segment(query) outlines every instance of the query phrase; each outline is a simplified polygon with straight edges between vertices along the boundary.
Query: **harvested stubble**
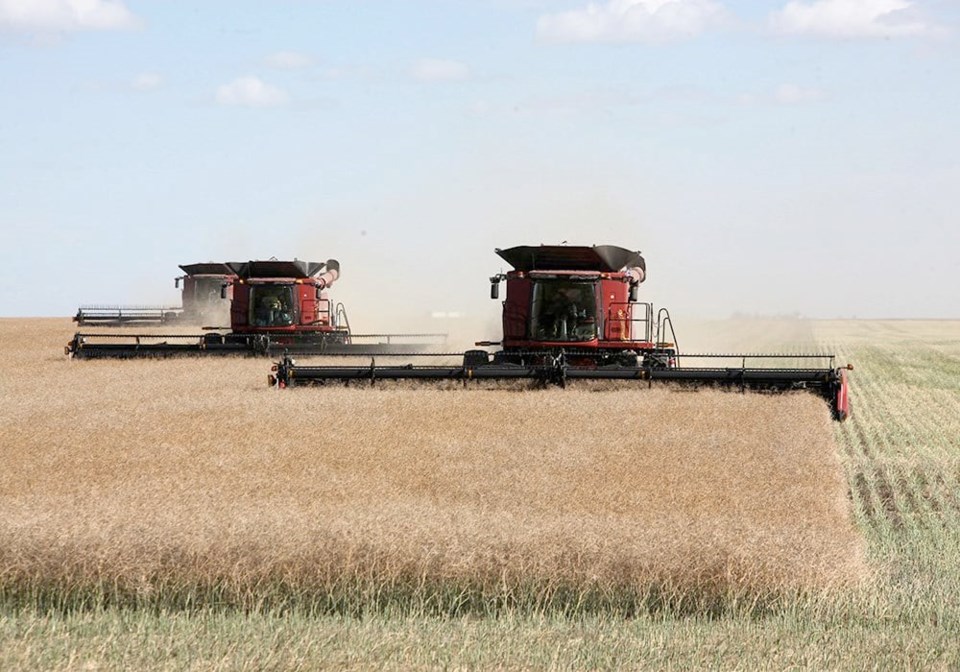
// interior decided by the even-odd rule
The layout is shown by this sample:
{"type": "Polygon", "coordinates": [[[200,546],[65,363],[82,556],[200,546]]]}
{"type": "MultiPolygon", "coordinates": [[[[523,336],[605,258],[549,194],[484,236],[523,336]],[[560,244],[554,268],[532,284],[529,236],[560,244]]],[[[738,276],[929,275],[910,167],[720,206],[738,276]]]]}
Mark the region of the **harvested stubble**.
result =
{"type": "Polygon", "coordinates": [[[825,403],[811,395],[761,396],[709,391],[695,393],[639,388],[609,392],[554,389],[528,392],[329,388],[276,391],[265,387],[266,361],[233,359],[69,363],[55,353],[68,330],[61,321],[0,321],[5,403],[0,416],[4,468],[0,472],[0,586],[4,601],[66,607],[120,602],[163,607],[222,604],[254,608],[296,606],[352,613],[387,607],[422,612],[501,608],[634,611],[661,605],[697,609],[766,601],[801,591],[818,591],[859,581],[865,574],[862,543],[854,528],[825,403]],[[39,347],[50,348],[51,356],[29,356],[39,347]]]}

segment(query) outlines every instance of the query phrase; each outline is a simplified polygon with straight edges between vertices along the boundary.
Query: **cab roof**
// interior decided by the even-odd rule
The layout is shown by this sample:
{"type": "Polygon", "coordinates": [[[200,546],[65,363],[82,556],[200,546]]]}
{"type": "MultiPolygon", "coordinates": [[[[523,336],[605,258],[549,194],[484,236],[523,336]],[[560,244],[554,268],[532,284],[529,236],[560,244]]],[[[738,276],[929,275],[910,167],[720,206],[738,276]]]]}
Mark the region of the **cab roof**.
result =
{"type": "Polygon", "coordinates": [[[206,262],[178,266],[189,276],[200,275],[214,275],[229,276],[235,274],[233,269],[227,263],[213,262],[206,262]]]}
{"type": "Polygon", "coordinates": [[[580,271],[615,272],[632,267],[639,267],[645,271],[645,262],[639,251],[632,251],[622,247],[606,245],[588,246],[542,245],[540,246],[520,246],[507,249],[495,249],[497,254],[518,271],[580,271]]]}
{"type": "Polygon", "coordinates": [[[293,278],[304,279],[312,277],[321,272],[330,262],[311,262],[299,260],[288,261],[271,259],[272,260],[253,260],[245,262],[231,262],[229,265],[238,276],[243,279],[258,278],[293,278]]]}

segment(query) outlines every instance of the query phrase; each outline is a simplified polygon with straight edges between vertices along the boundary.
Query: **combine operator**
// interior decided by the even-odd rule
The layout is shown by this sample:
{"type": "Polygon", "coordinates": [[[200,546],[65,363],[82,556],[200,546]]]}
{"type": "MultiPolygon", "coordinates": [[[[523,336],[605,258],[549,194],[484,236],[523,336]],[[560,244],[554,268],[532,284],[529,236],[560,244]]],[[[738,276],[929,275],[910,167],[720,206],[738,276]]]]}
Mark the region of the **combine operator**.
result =
{"type": "Polygon", "coordinates": [[[254,325],[264,327],[288,326],[294,323],[293,311],[291,310],[288,292],[281,288],[277,292],[265,293],[260,297],[256,304],[256,310],[254,318],[254,325]]]}
{"type": "Polygon", "coordinates": [[[544,307],[539,317],[539,328],[535,330],[544,339],[554,341],[587,341],[596,338],[595,302],[592,293],[572,283],[567,285],[544,287],[546,296],[543,302],[544,307]]]}

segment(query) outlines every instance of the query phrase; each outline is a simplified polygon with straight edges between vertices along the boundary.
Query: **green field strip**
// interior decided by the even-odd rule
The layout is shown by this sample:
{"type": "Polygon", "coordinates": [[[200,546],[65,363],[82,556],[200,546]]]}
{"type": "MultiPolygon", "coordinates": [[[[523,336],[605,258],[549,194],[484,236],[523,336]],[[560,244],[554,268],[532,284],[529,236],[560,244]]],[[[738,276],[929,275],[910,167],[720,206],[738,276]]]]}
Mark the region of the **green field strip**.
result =
{"type": "MultiPolygon", "coordinates": [[[[928,441],[935,439],[934,443],[946,443],[960,449],[960,360],[951,360],[957,372],[949,374],[952,378],[949,385],[942,385],[938,379],[942,377],[945,368],[943,358],[938,356],[929,358],[934,364],[927,369],[928,375],[911,382],[903,393],[903,405],[909,412],[909,423],[926,428],[924,439],[928,441]]],[[[924,359],[930,354],[928,350],[909,352],[909,356],[924,359]]]]}
{"type": "MultiPolygon", "coordinates": [[[[853,446],[846,451],[851,460],[847,473],[851,495],[858,504],[856,513],[880,531],[884,528],[903,529],[906,517],[917,517],[919,505],[909,492],[903,492],[901,484],[907,481],[899,471],[893,471],[886,464],[889,457],[896,454],[899,445],[888,440],[886,434],[892,426],[903,427],[904,417],[888,406],[883,385],[875,379],[871,365],[867,364],[855,371],[856,378],[851,383],[851,398],[854,413],[844,428],[842,441],[853,446]]],[[[837,348],[838,352],[846,354],[846,350],[837,348]]]]}
{"type": "Polygon", "coordinates": [[[960,456],[960,394],[936,388],[927,388],[913,384],[902,384],[885,387],[874,381],[882,381],[882,373],[878,372],[876,376],[868,365],[868,371],[853,384],[856,390],[853,394],[858,399],[876,401],[876,405],[883,407],[883,433],[890,450],[884,451],[883,458],[888,460],[899,459],[912,463],[921,460],[939,465],[960,456]]]}
{"type": "Polygon", "coordinates": [[[861,530],[872,524],[872,520],[874,503],[864,474],[852,467],[851,463],[845,463],[843,467],[848,484],[848,495],[851,501],[853,517],[856,523],[861,530]]]}
{"type": "Polygon", "coordinates": [[[925,505],[926,513],[929,519],[939,525],[952,526],[960,513],[960,492],[955,481],[947,481],[937,467],[927,468],[915,466],[911,473],[916,489],[925,505]]]}
{"type": "Polygon", "coordinates": [[[872,467],[872,463],[862,452],[862,441],[856,433],[857,429],[853,424],[845,429],[845,435],[841,441],[846,448],[844,462],[848,481],[848,485],[858,516],[873,525],[878,505],[868,477],[872,467]]]}
{"type": "MultiPolygon", "coordinates": [[[[848,496],[851,502],[854,520],[861,530],[865,531],[879,523],[875,518],[879,504],[876,500],[867,477],[872,461],[864,452],[864,442],[859,417],[859,404],[857,400],[860,394],[854,386],[851,392],[851,402],[853,406],[853,415],[848,421],[835,425],[835,434],[841,450],[840,460],[848,483],[848,496]]],[[[841,363],[848,360],[849,354],[847,349],[838,344],[828,342],[819,344],[821,349],[835,353],[841,363]]]]}
{"type": "Polygon", "coordinates": [[[956,362],[954,352],[917,345],[915,338],[877,346],[875,336],[867,338],[862,334],[832,348],[841,364],[848,360],[856,366],[850,377],[852,417],[836,430],[851,494],[853,514],[868,540],[868,552],[882,580],[876,608],[903,622],[940,622],[954,619],[960,608],[960,464],[960,394],[951,380],[956,362]]]}
{"type": "Polygon", "coordinates": [[[862,384],[857,392],[851,392],[851,400],[854,405],[853,410],[854,415],[850,419],[856,432],[861,455],[870,462],[887,455],[892,448],[884,433],[889,423],[890,415],[882,400],[871,393],[872,385],[862,384]]]}
{"type": "Polygon", "coordinates": [[[874,457],[876,450],[876,442],[865,433],[863,425],[852,420],[851,439],[855,449],[852,467],[853,482],[850,486],[859,496],[866,519],[875,527],[897,526],[901,523],[898,509],[893,498],[893,492],[878,461],[874,457]]]}
{"type": "Polygon", "coordinates": [[[852,512],[855,522],[862,530],[873,524],[873,519],[875,504],[863,469],[864,461],[857,456],[858,443],[853,433],[853,426],[846,423],[838,432],[838,443],[841,447],[842,451],[839,457],[848,486],[848,498],[851,503],[852,512]]]}
{"type": "Polygon", "coordinates": [[[930,506],[931,502],[925,497],[925,493],[921,486],[916,470],[906,465],[890,465],[886,469],[888,479],[894,489],[894,497],[904,524],[925,527],[936,523],[936,517],[934,509],[930,506]]]}
{"type": "Polygon", "coordinates": [[[898,451],[907,461],[922,458],[930,460],[937,460],[948,454],[949,450],[943,444],[943,424],[951,419],[929,411],[938,407],[929,391],[912,387],[902,387],[890,393],[895,402],[890,410],[890,416],[897,421],[889,424],[890,440],[898,446],[898,451]]]}
{"type": "Polygon", "coordinates": [[[911,383],[925,389],[939,389],[960,392],[960,357],[940,352],[928,347],[920,350],[914,347],[904,353],[905,360],[903,367],[911,383]]]}
{"type": "Polygon", "coordinates": [[[897,527],[902,526],[904,515],[919,515],[921,521],[933,515],[939,517],[944,510],[954,510],[949,501],[943,502],[941,496],[923,506],[912,493],[904,488],[919,487],[918,479],[909,475],[918,468],[918,460],[922,465],[942,463],[943,451],[930,440],[937,433],[936,419],[908,410],[927,402],[930,392],[907,386],[886,387],[872,382],[868,376],[868,384],[863,387],[859,396],[861,409],[853,421],[855,425],[868,424],[880,431],[859,436],[863,451],[873,463],[873,490],[887,517],[897,527]],[[900,401],[900,405],[889,403],[891,399],[900,401]],[[882,424],[877,420],[877,413],[883,418],[882,424]]]}
{"type": "Polygon", "coordinates": [[[867,408],[854,408],[854,414],[866,423],[871,425],[870,434],[884,437],[883,457],[892,457],[898,454],[914,458],[923,453],[929,453],[930,457],[939,456],[937,446],[942,442],[944,421],[954,423],[954,417],[934,417],[929,413],[925,412],[926,408],[938,408],[940,404],[931,404],[932,391],[905,384],[884,384],[884,376],[879,372],[875,374],[872,362],[862,368],[852,385],[851,395],[855,403],[867,408]]]}
{"type": "Polygon", "coordinates": [[[879,503],[878,514],[882,513],[882,518],[878,515],[877,519],[896,530],[900,530],[905,526],[903,512],[904,502],[899,498],[895,483],[886,467],[881,464],[876,464],[868,481],[875,496],[875,501],[879,503]]]}

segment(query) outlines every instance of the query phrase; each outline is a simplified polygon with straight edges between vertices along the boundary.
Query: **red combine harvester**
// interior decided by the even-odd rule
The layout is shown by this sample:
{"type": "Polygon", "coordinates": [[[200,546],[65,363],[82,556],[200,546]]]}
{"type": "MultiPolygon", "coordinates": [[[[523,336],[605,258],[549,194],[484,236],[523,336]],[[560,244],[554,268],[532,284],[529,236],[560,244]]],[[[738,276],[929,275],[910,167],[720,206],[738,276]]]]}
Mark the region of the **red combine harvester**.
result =
{"type": "Polygon", "coordinates": [[[271,355],[283,352],[315,354],[405,354],[421,352],[431,346],[429,342],[410,342],[414,338],[432,339],[435,344],[446,337],[441,334],[352,334],[343,304],[333,304],[326,290],[340,277],[340,264],[335,260],[316,262],[267,260],[225,264],[232,274],[220,284],[219,295],[225,299],[232,292],[229,330],[211,330],[203,334],[158,334],[76,333],[64,351],[74,358],[109,358],[164,357],[182,355],[271,355]]]}
{"type": "Polygon", "coordinates": [[[626,380],[673,383],[690,386],[720,386],[763,391],[809,390],[827,400],[837,421],[849,415],[847,367],[836,367],[834,355],[706,354],[679,354],[672,323],[667,309],[655,310],[652,303],[637,302],[638,285],[646,279],[646,266],[642,254],[619,247],[521,246],[495,252],[513,267],[513,271],[492,277],[491,298],[498,299],[500,282],[506,279],[506,299],[503,303],[503,337],[501,341],[480,341],[477,346],[501,348],[495,352],[480,350],[429,356],[463,358],[459,365],[378,365],[374,359],[366,366],[300,366],[287,355],[273,367],[270,383],[282,387],[311,383],[413,379],[493,380],[528,379],[541,383],[563,385],[572,380],[626,380]],[[826,365],[813,367],[767,366],[770,361],[798,360],[813,360],[826,365]],[[735,366],[684,366],[681,362],[711,360],[738,360],[735,366]]]}
{"type": "Polygon", "coordinates": [[[83,305],[72,319],[80,325],[101,326],[125,326],[151,324],[226,324],[229,319],[230,296],[222,297],[221,287],[237,276],[227,263],[207,262],[180,266],[185,275],[175,278],[175,287],[179,288],[182,282],[181,306],[127,306],[83,305]]]}

